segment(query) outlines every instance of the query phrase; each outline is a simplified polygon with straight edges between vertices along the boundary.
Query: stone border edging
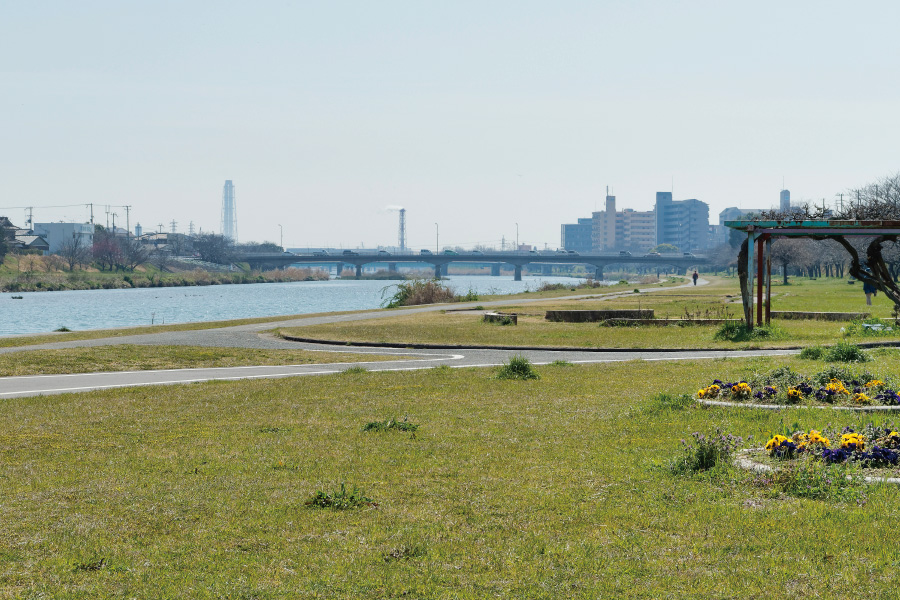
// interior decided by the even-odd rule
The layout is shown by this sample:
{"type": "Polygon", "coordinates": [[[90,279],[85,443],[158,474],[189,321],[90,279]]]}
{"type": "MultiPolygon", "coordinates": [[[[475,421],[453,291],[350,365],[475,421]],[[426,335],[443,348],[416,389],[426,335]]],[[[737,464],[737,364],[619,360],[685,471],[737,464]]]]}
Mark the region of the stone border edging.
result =
{"type": "Polygon", "coordinates": [[[542,351],[581,352],[604,352],[615,353],[654,352],[667,353],[690,352],[748,352],[792,350],[801,350],[799,346],[775,348],[753,348],[735,349],[721,348],[715,349],[693,348],[604,348],[582,347],[536,346],[480,345],[407,343],[349,341],[343,341],[309,338],[285,335],[280,335],[282,339],[295,342],[343,346],[351,346],[402,349],[408,348],[415,349],[458,350],[462,349],[481,350],[519,350],[542,351]]]}
{"type": "MultiPolygon", "coordinates": [[[[749,454],[749,449],[745,449],[738,452],[732,463],[739,468],[760,473],[768,473],[776,471],[774,467],[757,462],[745,456],[749,454]]],[[[867,483],[879,483],[900,484],[900,478],[888,477],[862,476],[867,483]]],[[[846,479],[852,479],[849,475],[846,479]]]]}
{"type": "Polygon", "coordinates": [[[857,407],[851,406],[815,405],[805,405],[801,404],[789,405],[746,403],[719,401],[696,399],[695,401],[699,404],[709,406],[714,406],[746,408],[755,408],[767,410],[779,410],[791,408],[822,409],[841,410],[855,412],[891,412],[900,411],[900,405],[896,406],[861,406],[857,407]]]}

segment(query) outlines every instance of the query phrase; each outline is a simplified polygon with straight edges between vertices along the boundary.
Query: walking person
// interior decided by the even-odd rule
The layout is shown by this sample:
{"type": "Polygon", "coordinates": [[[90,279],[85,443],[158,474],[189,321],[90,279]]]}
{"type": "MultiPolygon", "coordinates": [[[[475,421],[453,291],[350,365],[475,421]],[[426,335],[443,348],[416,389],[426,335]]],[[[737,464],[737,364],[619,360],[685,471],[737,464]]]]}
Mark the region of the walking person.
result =
{"type": "Polygon", "coordinates": [[[877,294],[877,288],[869,282],[863,281],[863,290],[866,297],[866,301],[867,305],[872,306],[872,296],[877,294]]]}
{"type": "Polygon", "coordinates": [[[695,286],[697,285],[697,281],[699,277],[699,275],[697,271],[695,270],[692,275],[693,283],[695,286]]]}

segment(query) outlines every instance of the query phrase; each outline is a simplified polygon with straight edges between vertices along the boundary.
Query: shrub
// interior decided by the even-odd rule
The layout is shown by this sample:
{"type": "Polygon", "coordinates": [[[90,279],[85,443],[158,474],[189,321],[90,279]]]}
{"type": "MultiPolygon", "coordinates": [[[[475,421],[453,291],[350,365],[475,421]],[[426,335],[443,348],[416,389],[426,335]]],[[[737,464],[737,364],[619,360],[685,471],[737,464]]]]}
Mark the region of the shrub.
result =
{"type": "Polygon", "coordinates": [[[737,448],[743,443],[743,439],[729,434],[724,436],[718,428],[714,434],[708,435],[694,432],[692,443],[682,439],[682,454],[669,464],[669,470],[674,474],[691,474],[711,469],[718,466],[726,466],[730,463],[732,455],[737,448]]]}
{"type": "Polygon", "coordinates": [[[347,489],[345,483],[341,483],[341,489],[326,493],[320,490],[315,493],[305,502],[305,506],[312,508],[330,508],[336,510],[343,510],[365,506],[370,506],[377,507],[377,504],[370,498],[364,495],[362,491],[354,486],[352,489],[347,489]]]}
{"type": "Polygon", "coordinates": [[[506,380],[506,379],[519,380],[531,380],[540,379],[540,375],[536,371],[528,359],[519,355],[515,355],[510,357],[509,361],[500,367],[497,374],[497,379],[506,380]]]}

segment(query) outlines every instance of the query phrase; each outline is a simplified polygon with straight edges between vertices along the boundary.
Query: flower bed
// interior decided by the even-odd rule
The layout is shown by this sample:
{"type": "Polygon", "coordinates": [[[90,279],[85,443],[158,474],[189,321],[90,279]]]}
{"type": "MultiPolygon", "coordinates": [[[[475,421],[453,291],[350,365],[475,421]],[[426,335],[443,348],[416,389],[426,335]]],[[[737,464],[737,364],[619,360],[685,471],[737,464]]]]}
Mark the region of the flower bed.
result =
{"type": "Polygon", "coordinates": [[[774,470],[791,466],[798,461],[806,460],[825,465],[842,465],[854,468],[868,480],[900,483],[897,477],[900,473],[900,433],[894,425],[877,426],[871,423],[858,431],[851,428],[800,431],[787,435],[774,435],[763,448],[745,450],[742,454],[751,460],[746,460],[739,456],[737,462],[740,466],[763,471],[774,470]]]}
{"type": "Polygon", "coordinates": [[[788,405],[821,406],[862,409],[900,410],[900,395],[896,393],[897,385],[889,378],[881,379],[867,372],[855,373],[841,367],[834,367],[810,376],[799,374],[785,366],[765,375],[758,375],[747,380],[729,382],[715,379],[709,386],[699,389],[696,395],[698,401],[707,404],[745,404],[749,406],[780,408],[788,405]]]}

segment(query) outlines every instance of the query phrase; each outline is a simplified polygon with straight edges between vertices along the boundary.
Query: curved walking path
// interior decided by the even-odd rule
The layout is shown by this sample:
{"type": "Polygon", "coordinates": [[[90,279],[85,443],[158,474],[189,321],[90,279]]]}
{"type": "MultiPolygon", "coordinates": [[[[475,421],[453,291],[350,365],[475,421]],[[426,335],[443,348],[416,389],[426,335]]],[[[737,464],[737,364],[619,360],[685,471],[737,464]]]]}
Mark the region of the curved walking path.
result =
{"type": "MultiPolygon", "coordinates": [[[[766,350],[744,351],[716,350],[653,350],[507,349],[427,349],[419,350],[349,347],[344,344],[337,345],[291,342],[263,332],[282,327],[293,327],[359,320],[378,319],[447,309],[447,305],[430,305],[410,308],[360,313],[305,317],[281,321],[204,330],[180,331],[53,343],[0,349],[0,353],[47,349],[129,344],[144,345],[180,345],[261,349],[298,349],[329,353],[396,355],[398,360],[365,362],[179,369],[25,376],[0,378],[0,399],[123,387],[188,383],[217,380],[276,378],[337,373],[352,367],[362,367],[371,371],[413,370],[444,365],[452,367],[488,367],[503,364],[513,355],[522,355],[538,366],[560,360],[575,363],[599,363],[635,360],[649,361],[711,359],[727,357],[770,356],[792,354],[798,350],[766,350]]],[[[510,304],[509,299],[488,302],[457,304],[454,308],[501,306],[510,304]]],[[[566,298],[614,297],[634,292],[607,294],[591,294],[566,298]]],[[[516,299],[516,303],[542,302],[552,299],[516,299]]],[[[650,288],[641,292],[669,290],[676,288],[650,288]]],[[[705,279],[697,282],[705,286],[705,279]]]]}

